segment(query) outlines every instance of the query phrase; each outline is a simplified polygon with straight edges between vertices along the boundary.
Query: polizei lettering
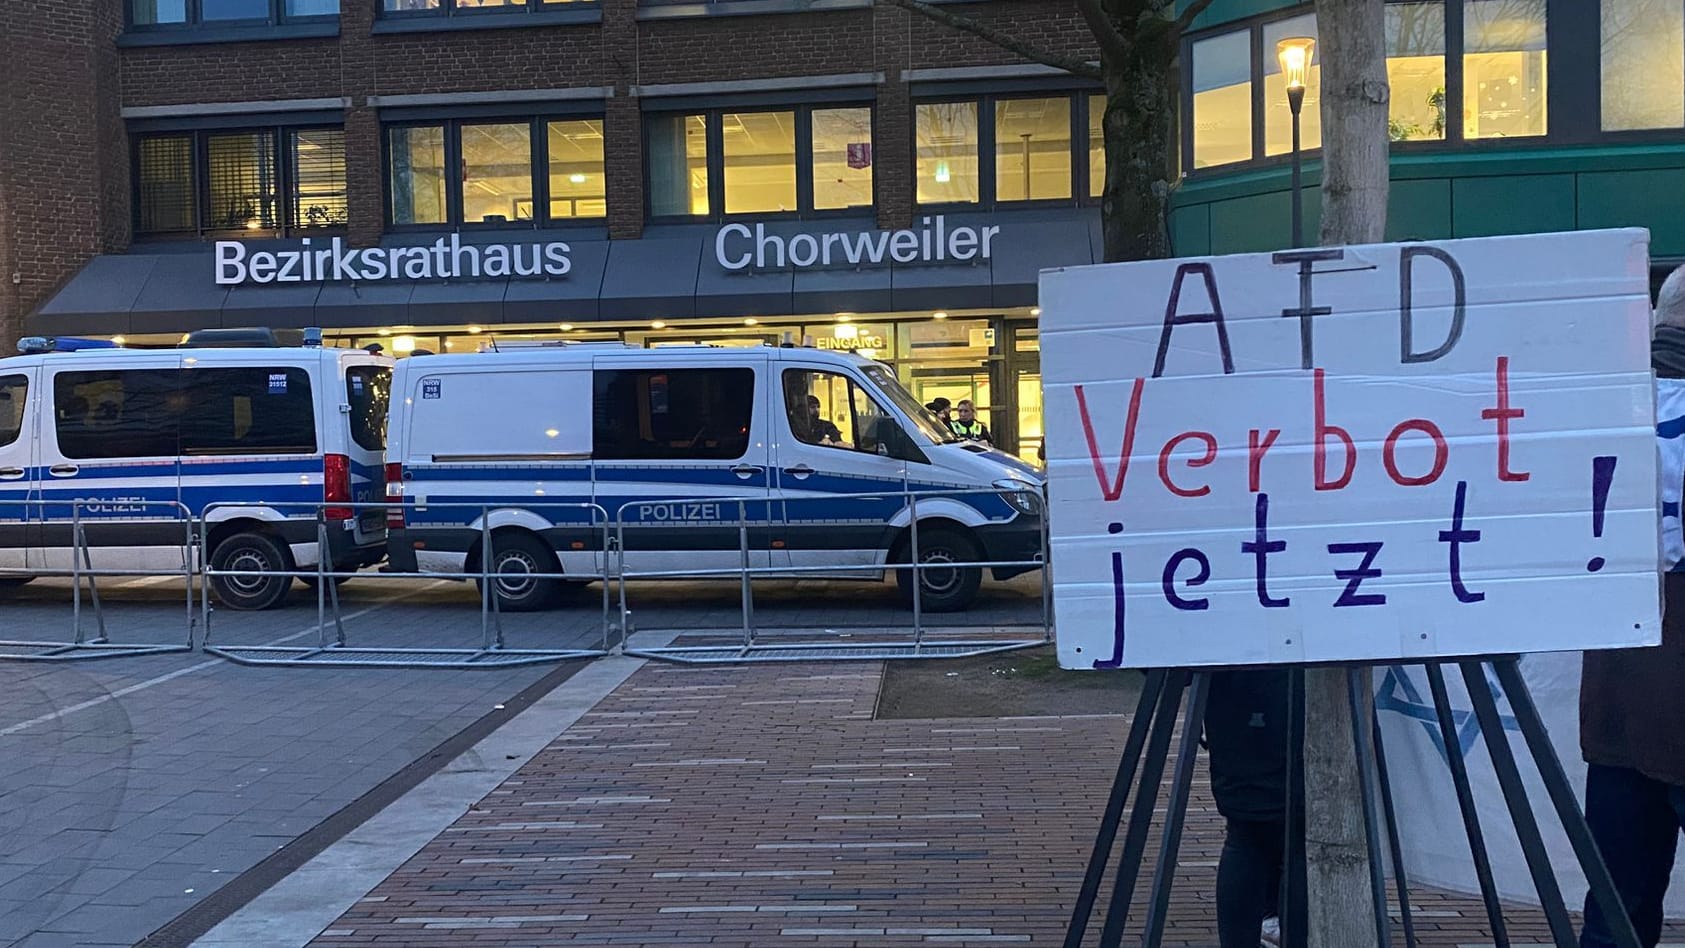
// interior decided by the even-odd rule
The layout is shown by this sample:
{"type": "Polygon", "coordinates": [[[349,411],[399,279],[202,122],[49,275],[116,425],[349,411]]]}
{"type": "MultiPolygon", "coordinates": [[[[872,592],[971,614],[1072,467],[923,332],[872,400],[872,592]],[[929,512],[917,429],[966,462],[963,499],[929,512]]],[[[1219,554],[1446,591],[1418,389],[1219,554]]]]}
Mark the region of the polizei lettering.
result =
{"type": "Polygon", "coordinates": [[[721,519],[720,503],[710,503],[672,502],[674,503],[654,503],[638,505],[638,519],[644,521],[669,522],[705,521],[717,521],[721,519]]]}
{"type": "Polygon", "coordinates": [[[358,248],[347,247],[341,237],[334,237],[327,246],[315,246],[310,238],[303,238],[297,250],[252,250],[240,241],[216,241],[216,285],[373,281],[408,279],[417,280],[459,278],[560,277],[571,272],[570,247],[566,242],[464,245],[457,234],[436,239],[432,245],[358,248]]]}
{"type": "Polygon", "coordinates": [[[919,228],[891,231],[836,232],[819,234],[799,233],[789,237],[768,233],[764,224],[731,223],[720,228],[715,237],[716,262],[728,271],[751,269],[800,269],[831,266],[881,266],[887,262],[900,264],[987,261],[992,257],[994,239],[999,235],[1000,226],[948,226],[944,216],[924,217],[919,228]]]}

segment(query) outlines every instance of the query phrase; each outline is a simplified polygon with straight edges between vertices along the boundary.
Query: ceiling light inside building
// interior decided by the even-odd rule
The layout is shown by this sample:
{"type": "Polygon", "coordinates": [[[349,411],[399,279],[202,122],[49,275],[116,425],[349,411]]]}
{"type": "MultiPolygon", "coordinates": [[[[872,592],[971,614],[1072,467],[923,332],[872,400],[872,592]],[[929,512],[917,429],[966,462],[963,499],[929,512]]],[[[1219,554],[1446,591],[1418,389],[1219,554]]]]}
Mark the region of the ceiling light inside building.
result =
{"type": "Polygon", "coordinates": [[[658,330],[666,328],[666,323],[662,321],[653,321],[650,325],[651,330],[652,329],[658,330]]]}
{"type": "Polygon", "coordinates": [[[1035,316],[1039,316],[1041,313],[1041,308],[1038,306],[1030,308],[1030,315],[1035,316]]]}
{"type": "Polygon", "coordinates": [[[573,331],[574,328],[572,324],[560,324],[559,329],[564,332],[568,332],[573,331]]]}
{"type": "Polygon", "coordinates": [[[945,312],[939,311],[932,314],[932,318],[938,320],[944,320],[948,318],[948,314],[945,312]]]}
{"type": "Polygon", "coordinates": [[[946,161],[939,161],[936,166],[934,174],[934,179],[937,183],[941,183],[945,184],[950,182],[951,178],[950,168],[946,161]]]}
{"type": "Polygon", "coordinates": [[[413,352],[416,347],[416,341],[414,337],[410,336],[400,336],[393,339],[393,350],[395,353],[406,354],[413,352]]]}
{"type": "Polygon", "coordinates": [[[471,325],[467,327],[467,331],[471,334],[479,334],[483,332],[483,327],[476,325],[471,325]]]}
{"type": "Polygon", "coordinates": [[[575,184],[584,184],[587,180],[587,176],[582,173],[574,173],[570,175],[570,181],[575,184]]]}

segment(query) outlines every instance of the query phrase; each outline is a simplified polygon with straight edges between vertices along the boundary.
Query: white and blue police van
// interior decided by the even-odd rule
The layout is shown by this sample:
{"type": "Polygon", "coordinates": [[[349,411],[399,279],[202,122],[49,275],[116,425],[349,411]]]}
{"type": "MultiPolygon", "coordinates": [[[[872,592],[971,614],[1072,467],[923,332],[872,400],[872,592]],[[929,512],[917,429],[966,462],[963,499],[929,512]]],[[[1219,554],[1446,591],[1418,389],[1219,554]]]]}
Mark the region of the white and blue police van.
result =
{"type": "Polygon", "coordinates": [[[294,583],[288,572],[315,569],[320,559],[318,523],[325,519],[332,570],[350,572],[384,559],[387,515],[380,502],[391,360],[365,351],[322,347],[319,332],[279,330],[209,330],[187,336],[177,349],[128,349],[100,341],[30,337],[19,343],[23,355],[0,360],[0,586],[16,587],[40,572],[71,570],[79,521],[91,569],[176,571],[186,565],[190,523],[202,522],[209,565],[240,574],[213,578],[212,589],[222,604],[247,611],[282,605],[294,583]]]}
{"type": "MultiPolygon", "coordinates": [[[[796,346],[639,348],[613,344],[548,344],[405,359],[394,370],[387,485],[392,521],[389,560],[395,571],[493,574],[501,608],[525,611],[553,606],[594,577],[613,575],[670,577],[754,567],[758,575],[875,579],[910,559],[915,509],[923,609],[961,610],[976,597],[985,567],[942,567],[944,563],[1013,563],[991,568],[997,580],[1035,569],[1043,553],[1042,478],[1034,467],[1000,451],[955,437],[901,386],[888,366],[853,355],[796,346]],[[482,555],[486,534],[494,553],[482,555]]],[[[912,569],[894,570],[906,602],[912,599],[912,569]]]]}

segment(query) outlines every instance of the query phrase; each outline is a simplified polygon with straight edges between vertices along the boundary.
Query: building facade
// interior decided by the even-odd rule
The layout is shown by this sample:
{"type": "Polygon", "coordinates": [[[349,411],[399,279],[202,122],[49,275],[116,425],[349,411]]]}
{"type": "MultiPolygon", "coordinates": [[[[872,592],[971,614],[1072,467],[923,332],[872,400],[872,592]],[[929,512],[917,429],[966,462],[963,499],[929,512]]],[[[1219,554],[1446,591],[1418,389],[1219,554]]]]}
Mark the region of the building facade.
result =
{"type": "MultiPolygon", "coordinates": [[[[69,0],[57,6],[21,5],[0,26],[0,53],[11,75],[0,96],[0,345],[22,332],[121,336],[133,344],[169,344],[193,329],[226,326],[322,327],[333,342],[406,352],[470,349],[514,338],[746,344],[800,340],[884,359],[920,399],[973,397],[1003,446],[1033,458],[1042,435],[1035,285],[1040,268],[1099,261],[1098,194],[1103,172],[1097,87],[894,7],[849,0],[69,0]]],[[[1659,263],[1685,257],[1685,0],[1408,0],[1387,6],[1394,145],[1393,237],[1430,238],[1621,225],[1650,226],[1659,263]]],[[[1182,58],[1181,182],[1173,198],[1172,237],[1178,255],[1269,249],[1287,244],[1286,100],[1272,54],[1277,38],[1316,33],[1309,5],[1277,0],[1217,0],[1188,35],[1182,58]]],[[[1072,0],[996,0],[955,5],[965,13],[1059,53],[1092,56],[1092,41],[1072,0]]],[[[1306,145],[1316,146],[1315,72],[1306,106],[1306,145]]],[[[1316,221],[1315,153],[1310,155],[1307,217],[1316,221]]]]}

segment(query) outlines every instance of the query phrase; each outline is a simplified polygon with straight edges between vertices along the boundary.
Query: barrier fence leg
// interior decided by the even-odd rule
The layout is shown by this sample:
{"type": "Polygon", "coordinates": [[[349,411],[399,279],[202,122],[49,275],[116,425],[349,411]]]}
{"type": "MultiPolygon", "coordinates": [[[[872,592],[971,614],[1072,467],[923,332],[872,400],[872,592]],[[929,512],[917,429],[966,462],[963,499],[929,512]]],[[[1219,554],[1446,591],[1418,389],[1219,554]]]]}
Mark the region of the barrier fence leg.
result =
{"type": "Polygon", "coordinates": [[[1583,814],[1514,658],[1493,660],[1493,665],[1553,804],[1587,878],[1590,889],[1619,948],[1639,948],[1640,942],[1583,814]]]}
{"type": "MultiPolygon", "coordinates": [[[[343,620],[342,608],[339,595],[339,577],[331,577],[326,584],[326,593],[333,617],[336,633],[337,646],[343,648],[348,645],[343,620]]],[[[322,571],[324,576],[338,571],[336,567],[332,564],[325,523],[324,522],[319,540],[318,562],[328,564],[322,571]]]]}
{"type": "Polygon", "coordinates": [[[200,600],[202,629],[201,634],[201,650],[210,646],[212,614],[210,596],[211,578],[209,574],[210,566],[208,558],[210,551],[208,541],[209,524],[201,519],[197,549],[199,558],[197,563],[200,585],[200,600]]]}
{"type": "MultiPolygon", "coordinates": [[[[1372,730],[1363,726],[1366,710],[1372,707],[1373,697],[1368,667],[1353,667],[1346,668],[1349,712],[1352,720],[1354,749],[1358,768],[1359,795],[1362,809],[1369,869],[1376,941],[1378,945],[1391,945],[1390,917],[1380,834],[1381,818],[1376,798],[1377,776],[1374,747],[1371,742],[1372,730]]],[[[1402,877],[1399,881],[1402,893],[1404,882],[1402,877]]]]}
{"type": "Polygon", "coordinates": [[[740,554],[742,570],[741,590],[743,631],[743,639],[741,655],[747,656],[754,647],[753,602],[751,567],[746,510],[746,502],[739,500],[740,524],[740,554]]]}
{"type": "Polygon", "coordinates": [[[185,616],[187,627],[187,647],[190,652],[195,644],[194,573],[192,565],[195,553],[193,529],[193,522],[190,514],[183,508],[184,522],[186,531],[182,551],[182,571],[185,587],[185,616]]]}
{"type": "Polygon", "coordinates": [[[922,647],[923,630],[922,619],[922,574],[920,568],[917,503],[917,493],[909,492],[909,562],[911,574],[914,650],[916,655],[922,647]]]}
{"type": "Polygon", "coordinates": [[[326,588],[328,581],[324,565],[328,557],[327,536],[325,522],[325,514],[319,511],[317,536],[318,544],[316,570],[316,593],[318,613],[318,647],[324,649],[328,648],[326,614],[326,588]]]}
{"type": "Polygon", "coordinates": [[[1460,666],[1486,744],[1542,907],[1557,948],[1576,948],[1575,933],[1531,807],[1492,693],[1481,662],[1465,660],[1460,666]]]}
{"type": "Polygon", "coordinates": [[[1305,725],[1305,669],[1296,666],[1289,671],[1288,736],[1286,749],[1287,774],[1286,841],[1284,847],[1284,876],[1279,910],[1283,948],[1306,948],[1308,936],[1308,888],[1305,837],[1304,757],[1305,725]]]}
{"type": "Polygon", "coordinates": [[[1143,939],[1143,948],[1158,948],[1162,943],[1191,787],[1201,733],[1210,677],[1206,672],[1195,672],[1192,677],[1187,714],[1182,723],[1182,732],[1154,877],[1143,939]]]}
{"type": "Polygon", "coordinates": [[[627,597],[626,568],[624,562],[625,536],[623,523],[618,520],[625,514],[623,510],[617,512],[617,521],[615,525],[615,542],[612,550],[605,549],[603,563],[606,575],[612,561],[618,590],[620,616],[620,650],[623,654],[631,636],[631,614],[627,597]]]}
{"type": "Polygon", "coordinates": [[[1103,948],[1120,948],[1146,844],[1152,818],[1163,779],[1163,773],[1189,673],[1179,669],[1169,671],[1155,711],[1139,789],[1133,805],[1115,880],[1102,930],[1100,943],[1103,948]]]}
{"type": "Polygon", "coordinates": [[[496,596],[495,581],[493,571],[495,556],[491,544],[491,535],[489,525],[489,508],[482,507],[481,524],[481,560],[478,565],[481,578],[482,634],[482,649],[489,651],[492,647],[491,620],[490,616],[492,599],[496,596]]]}
{"type": "Polygon", "coordinates": [[[78,507],[72,504],[72,531],[71,570],[73,582],[73,641],[77,646],[84,643],[84,635],[81,620],[82,593],[80,545],[81,532],[78,507]]]}
{"type": "MultiPolygon", "coordinates": [[[[602,611],[601,615],[602,637],[601,651],[608,654],[610,647],[610,585],[608,571],[608,553],[609,549],[608,524],[605,510],[604,513],[602,551],[602,573],[601,577],[602,595],[602,611]]],[[[593,527],[595,526],[597,510],[593,509],[592,514],[593,527]]]]}
{"type": "Polygon", "coordinates": [[[1406,948],[1416,948],[1417,944],[1400,839],[1400,834],[1381,727],[1378,716],[1374,712],[1372,696],[1370,706],[1377,778],[1386,829],[1406,948]]]}
{"type": "Polygon", "coordinates": [[[1064,948],[1080,948],[1115,840],[1125,804],[1136,775],[1153,717],[1153,712],[1164,686],[1166,671],[1152,668],[1146,675],[1125,746],[1103,815],[1064,941],[1064,948]]]}
{"type": "Polygon", "coordinates": [[[1459,805],[1495,948],[1510,948],[1504,917],[1469,780],[1466,760],[1462,750],[1441,666],[1435,662],[1425,665],[1441,736],[1459,805]]]}

